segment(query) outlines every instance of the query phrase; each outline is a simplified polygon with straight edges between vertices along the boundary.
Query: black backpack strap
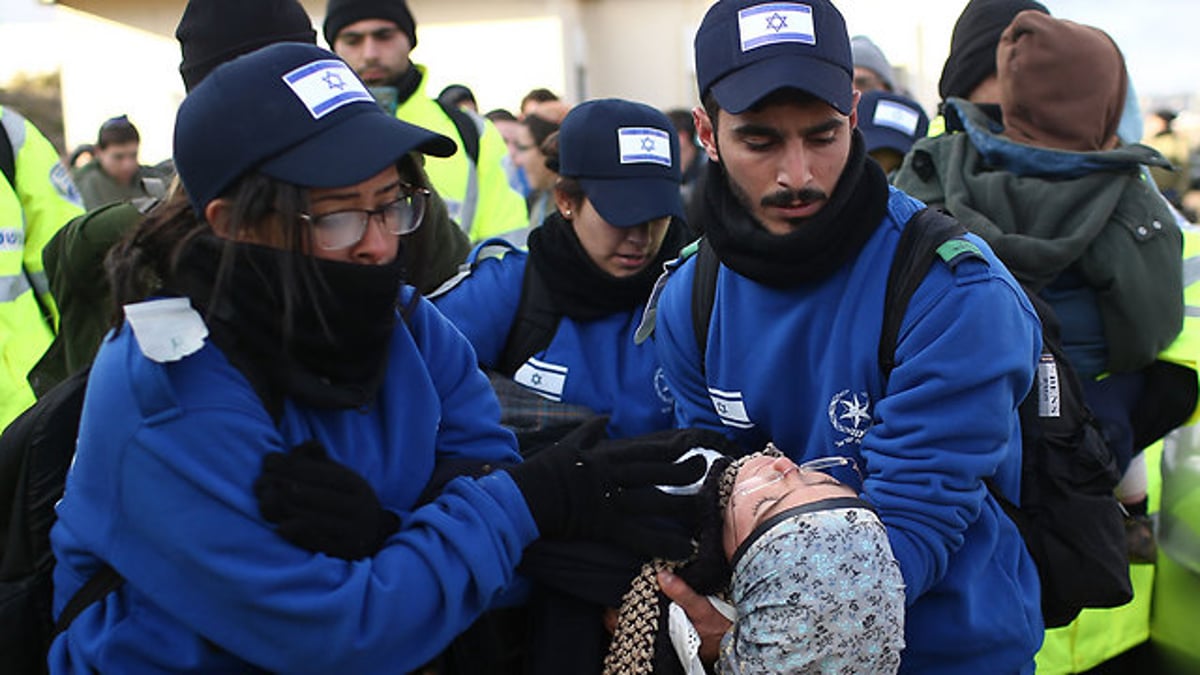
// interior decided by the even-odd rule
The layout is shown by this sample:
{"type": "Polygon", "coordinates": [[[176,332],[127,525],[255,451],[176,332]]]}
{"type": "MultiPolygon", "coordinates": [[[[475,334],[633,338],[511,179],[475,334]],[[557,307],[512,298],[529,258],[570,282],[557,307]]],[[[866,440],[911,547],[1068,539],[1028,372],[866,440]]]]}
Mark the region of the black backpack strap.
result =
{"type": "Polygon", "coordinates": [[[547,285],[532,263],[527,262],[522,282],[521,294],[515,318],[496,366],[495,370],[509,377],[513,376],[521,365],[531,356],[543,350],[551,343],[563,315],[556,307],[547,285]]]}
{"type": "Polygon", "coordinates": [[[700,356],[700,370],[703,375],[706,370],[705,365],[708,333],[711,320],[711,315],[715,300],[716,287],[720,264],[719,258],[707,240],[703,238],[699,241],[693,280],[691,312],[693,328],[700,356]]]}
{"type": "Polygon", "coordinates": [[[125,580],[112,567],[106,564],[81,587],[68,601],[55,624],[52,640],[63,632],[67,630],[76,617],[91,605],[119,587],[125,580]]]}
{"type": "Polygon", "coordinates": [[[0,170],[3,174],[14,191],[16,190],[16,172],[14,151],[11,140],[3,124],[0,124],[0,170]]]}
{"type": "Polygon", "coordinates": [[[984,258],[976,245],[962,238],[967,231],[956,219],[933,208],[927,207],[914,214],[906,224],[895,252],[887,280],[883,320],[878,349],[878,358],[881,370],[886,380],[895,366],[895,351],[902,321],[910,301],[936,259],[941,258],[953,268],[964,257],[984,258]]]}
{"type": "Polygon", "coordinates": [[[462,142],[464,151],[474,164],[478,165],[480,149],[481,128],[471,114],[455,106],[448,105],[438,101],[439,105],[454,124],[459,137],[462,142]]]}

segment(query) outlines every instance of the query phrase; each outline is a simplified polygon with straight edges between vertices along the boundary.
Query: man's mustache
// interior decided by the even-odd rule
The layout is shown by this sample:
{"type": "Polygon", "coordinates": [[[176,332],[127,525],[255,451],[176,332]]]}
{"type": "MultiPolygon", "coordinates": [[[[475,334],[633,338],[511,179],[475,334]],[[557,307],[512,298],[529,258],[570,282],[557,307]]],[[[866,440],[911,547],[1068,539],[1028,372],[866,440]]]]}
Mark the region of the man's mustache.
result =
{"type": "Polygon", "coordinates": [[[802,188],[798,190],[782,190],[762,198],[760,204],[764,207],[788,207],[798,203],[804,203],[827,200],[828,196],[823,191],[813,188],[802,188]]]}

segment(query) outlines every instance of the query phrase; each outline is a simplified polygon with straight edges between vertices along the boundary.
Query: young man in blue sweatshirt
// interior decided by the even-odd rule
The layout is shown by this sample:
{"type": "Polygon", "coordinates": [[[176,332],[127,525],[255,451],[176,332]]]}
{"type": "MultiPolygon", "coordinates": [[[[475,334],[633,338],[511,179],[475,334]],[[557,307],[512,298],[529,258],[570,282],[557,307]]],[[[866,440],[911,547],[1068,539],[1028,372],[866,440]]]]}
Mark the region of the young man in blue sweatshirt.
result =
{"type": "MultiPolygon", "coordinates": [[[[1016,408],[1029,390],[1040,349],[1039,321],[1019,286],[982,240],[968,236],[981,253],[952,267],[937,262],[920,285],[902,322],[890,377],[881,372],[878,350],[888,272],[903,226],[924,204],[889,186],[880,167],[867,157],[857,122],[851,51],[843,17],[827,0],[802,3],[720,0],[709,10],[695,38],[698,85],[704,105],[694,112],[699,136],[711,161],[697,224],[720,261],[704,353],[700,353],[692,317],[694,257],[672,271],[658,302],[655,342],[676,405],[677,425],[718,428],[750,450],[772,441],[796,463],[834,454],[854,459],[863,476],[859,490],[884,523],[906,586],[905,644],[901,673],[1031,673],[1043,633],[1037,572],[1017,530],[983,482],[990,478],[1010,500],[1019,500],[1020,436],[1016,408]]],[[[664,591],[689,612],[711,656],[728,622],[675,576],[659,575],[664,591]]]]}

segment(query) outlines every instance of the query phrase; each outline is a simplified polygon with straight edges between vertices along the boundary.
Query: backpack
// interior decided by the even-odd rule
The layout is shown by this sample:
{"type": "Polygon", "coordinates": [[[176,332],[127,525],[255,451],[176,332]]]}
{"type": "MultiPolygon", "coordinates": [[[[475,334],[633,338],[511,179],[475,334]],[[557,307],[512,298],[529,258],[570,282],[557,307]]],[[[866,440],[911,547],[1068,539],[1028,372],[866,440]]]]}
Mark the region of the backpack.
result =
{"type": "MultiPolygon", "coordinates": [[[[1052,309],[1035,293],[1023,288],[1041,319],[1043,347],[1033,388],[1019,406],[1022,441],[1021,506],[1006,499],[990,479],[985,481],[992,496],[1016,525],[1036,565],[1041,583],[1041,605],[1046,628],[1068,625],[1084,607],[1116,607],[1132,600],[1124,526],[1124,510],[1112,492],[1120,477],[1115,461],[1097,422],[1084,402],[1081,384],[1063,352],[1057,317],[1052,309]]],[[[878,356],[881,371],[886,379],[895,365],[895,349],[902,320],[911,297],[937,260],[953,267],[965,257],[981,256],[973,244],[962,238],[966,231],[954,218],[928,207],[915,214],[905,226],[889,272],[878,356]]],[[[692,297],[693,325],[703,361],[720,260],[704,241],[698,249],[692,297]]]]}
{"type": "Polygon", "coordinates": [[[436,101],[454,125],[463,149],[469,160],[466,188],[461,211],[451,214],[468,236],[472,231],[477,214],[479,191],[479,159],[481,138],[486,128],[486,119],[474,113],[436,101]]]}
{"type": "Polygon", "coordinates": [[[52,573],[55,562],[48,537],[55,518],[54,506],[62,496],[67,472],[74,454],[89,369],[83,369],[52,389],[9,425],[0,436],[0,509],[0,592],[0,625],[7,627],[0,634],[0,649],[7,667],[18,673],[41,673],[47,671],[46,656],[51,642],[80,612],[120,585],[121,577],[107,565],[89,580],[70,600],[56,623],[52,617],[52,573]]]}
{"type": "Polygon", "coordinates": [[[556,309],[545,281],[532,264],[526,264],[517,311],[496,365],[496,371],[511,378],[529,358],[548,347],[556,333],[563,314],[556,309]]]}
{"type": "Polygon", "coordinates": [[[480,150],[480,139],[484,129],[484,123],[483,118],[457,107],[437,101],[438,105],[454,124],[459,137],[462,141],[463,149],[473,165],[478,165],[480,150]]]}

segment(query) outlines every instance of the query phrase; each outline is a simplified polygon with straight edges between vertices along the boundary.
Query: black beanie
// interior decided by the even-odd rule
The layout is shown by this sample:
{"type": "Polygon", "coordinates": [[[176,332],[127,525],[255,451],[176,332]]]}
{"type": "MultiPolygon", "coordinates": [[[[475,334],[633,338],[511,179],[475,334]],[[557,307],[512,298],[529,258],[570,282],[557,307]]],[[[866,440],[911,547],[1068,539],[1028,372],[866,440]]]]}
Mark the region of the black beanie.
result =
{"type": "Polygon", "coordinates": [[[316,45],[316,35],[308,15],[298,0],[189,0],[175,33],[182,52],[182,60],[179,68],[185,88],[189,92],[215,68],[223,63],[267,45],[282,42],[300,42],[316,45]]]}
{"type": "Polygon", "coordinates": [[[1028,9],[1050,14],[1046,7],[1035,0],[970,0],[957,20],[953,30],[950,51],[939,80],[939,95],[943,101],[951,97],[966,98],[980,82],[996,72],[996,53],[1001,35],[1017,14],[1028,9]]]}
{"type": "Polygon", "coordinates": [[[332,47],[339,32],[348,25],[362,20],[371,19],[389,20],[397,24],[400,30],[409,38],[410,46],[415,48],[417,43],[415,22],[405,0],[329,0],[326,9],[326,15],[323,25],[323,34],[327,43],[332,47]]]}

